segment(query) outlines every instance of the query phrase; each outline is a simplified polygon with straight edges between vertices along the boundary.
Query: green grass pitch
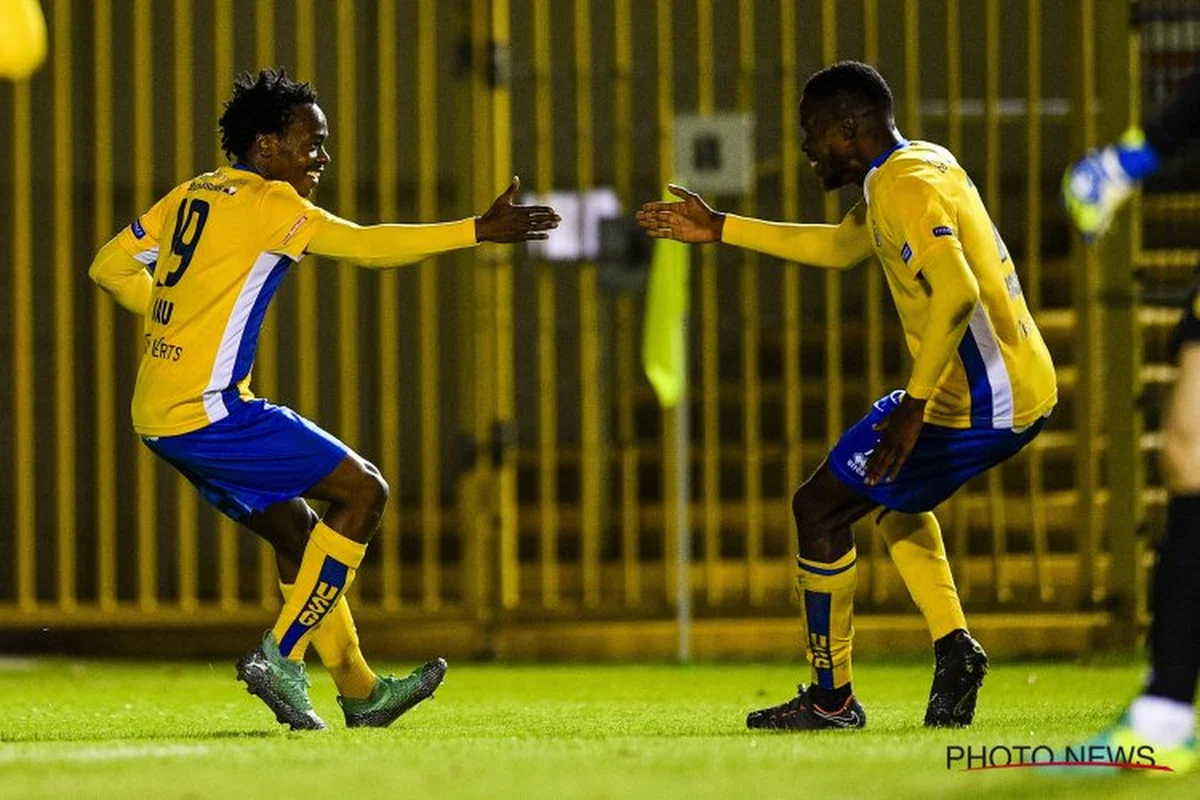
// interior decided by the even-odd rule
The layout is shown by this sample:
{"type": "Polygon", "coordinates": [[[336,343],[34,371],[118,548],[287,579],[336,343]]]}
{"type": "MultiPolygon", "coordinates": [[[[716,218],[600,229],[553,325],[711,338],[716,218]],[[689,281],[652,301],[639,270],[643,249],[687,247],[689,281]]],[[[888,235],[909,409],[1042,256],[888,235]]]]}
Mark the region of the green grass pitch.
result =
{"type": "Polygon", "coordinates": [[[277,796],[355,800],[376,797],[551,797],[556,798],[705,797],[1022,797],[1200,797],[1200,774],[1181,777],[1048,775],[1030,770],[947,771],[947,745],[1059,745],[1080,741],[1114,718],[1136,687],[1143,668],[1137,660],[1084,665],[1061,662],[995,665],[985,687],[976,724],[970,731],[926,731],[920,727],[930,672],[929,664],[861,663],[856,667],[856,687],[870,717],[867,730],[813,734],[752,733],[743,728],[746,711],[785,699],[806,670],[795,664],[560,666],[453,665],[439,694],[385,730],[347,731],[342,726],[332,684],[320,667],[312,669],[314,704],[333,730],[323,734],[291,734],[274,725],[264,707],[234,682],[232,664],[151,664],[8,660],[0,663],[0,795],[6,798],[43,797],[265,798],[277,796]]]}

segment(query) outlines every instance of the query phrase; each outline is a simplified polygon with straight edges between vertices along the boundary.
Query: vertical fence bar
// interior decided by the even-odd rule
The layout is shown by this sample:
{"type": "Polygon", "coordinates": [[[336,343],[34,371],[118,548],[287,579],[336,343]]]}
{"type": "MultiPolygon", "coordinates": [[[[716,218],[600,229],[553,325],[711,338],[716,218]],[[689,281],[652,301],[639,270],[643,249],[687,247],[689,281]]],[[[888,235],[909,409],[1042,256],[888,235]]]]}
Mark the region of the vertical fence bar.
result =
{"type": "MultiPolygon", "coordinates": [[[[1027,270],[1026,297],[1032,312],[1039,313],[1042,305],[1042,267],[1041,254],[1042,232],[1042,81],[1041,0],[1028,0],[1027,48],[1028,54],[1026,120],[1026,155],[1027,171],[1026,194],[1026,244],[1024,262],[1027,270]]],[[[1053,585],[1049,575],[1045,496],[1043,475],[1044,451],[1037,444],[1029,449],[1029,467],[1032,544],[1036,590],[1041,601],[1049,601],[1053,596],[1053,585]]]]}
{"type": "MultiPolygon", "coordinates": [[[[766,599],[766,589],[762,567],[763,541],[762,486],[761,385],[759,366],[760,349],[759,258],[753,251],[744,248],[741,269],[742,331],[743,335],[742,372],[744,398],[745,504],[748,594],[752,604],[761,604],[766,599]]],[[[738,108],[741,113],[753,116],[757,99],[753,77],[756,73],[755,43],[756,25],[753,4],[739,4],[738,108]]],[[[742,202],[742,214],[753,215],[757,202],[757,180],[753,180],[742,202]]],[[[713,595],[710,587],[710,603],[720,601],[719,586],[718,593],[713,595]]],[[[791,114],[793,126],[796,110],[794,106],[786,112],[791,114]]],[[[718,537],[716,557],[720,558],[718,537]]],[[[793,63],[791,81],[795,80],[793,63]]]]}
{"type": "MultiPolygon", "coordinates": [[[[338,146],[337,191],[338,213],[353,220],[357,215],[357,183],[358,177],[356,145],[358,109],[357,105],[355,3],[341,2],[336,5],[335,26],[338,100],[336,114],[336,129],[338,146]]],[[[338,390],[340,438],[352,447],[359,447],[359,414],[356,400],[361,386],[357,339],[359,315],[357,267],[348,262],[339,262],[337,301],[338,315],[337,350],[339,355],[338,390]]]]}
{"type": "MultiPolygon", "coordinates": [[[[881,396],[884,390],[883,381],[883,350],[882,269],[872,257],[865,274],[864,322],[866,333],[866,374],[869,402],[881,396]]],[[[872,548],[870,558],[870,589],[872,602],[879,606],[887,600],[886,583],[881,579],[885,563],[889,563],[886,552],[887,546],[878,527],[873,525],[872,548]]],[[[869,64],[877,64],[879,57],[879,19],[878,0],[863,0],[864,61],[869,64]]],[[[948,4],[954,4],[958,0],[948,0],[948,4]]]]}
{"type": "Polygon", "coordinates": [[[949,150],[958,158],[962,158],[963,135],[962,106],[962,61],[960,0],[947,0],[947,60],[946,67],[947,89],[947,126],[949,150]]]}
{"type": "MultiPolygon", "coordinates": [[[[173,20],[173,69],[174,99],[173,114],[175,146],[173,175],[176,182],[181,182],[191,177],[194,164],[192,135],[195,128],[193,90],[194,79],[192,38],[193,29],[191,0],[175,0],[173,20]]],[[[197,504],[195,487],[182,475],[178,473],[175,478],[176,509],[177,575],[178,603],[185,610],[193,610],[197,603],[197,504]]]]}
{"type": "MultiPolygon", "coordinates": [[[[539,560],[542,605],[547,608],[557,608],[560,603],[560,573],[558,559],[559,520],[557,482],[558,478],[557,347],[556,324],[556,283],[554,266],[543,259],[537,266],[537,330],[538,396],[539,560]]],[[[534,0],[533,7],[535,119],[535,145],[537,166],[536,191],[544,198],[554,189],[553,158],[551,29],[549,15],[549,0],[534,0]]]]}
{"type": "MultiPolygon", "coordinates": [[[[702,458],[702,530],[704,545],[704,565],[707,593],[710,601],[719,595],[719,548],[721,519],[720,496],[720,429],[719,422],[720,400],[720,348],[718,342],[719,313],[717,297],[717,254],[713,245],[700,246],[700,339],[702,458]]],[[[697,113],[706,117],[714,113],[713,70],[713,4],[711,0],[697,0],[697,113]]],[[[745,413],[748,419],[751,410],[747,407],[745,413]]]]}
{"type": "MultiPolygon", "coordinates": [[[[688,456],[690,445],[687,423],[687,405],[690,401],[685,390],[676,407],[662,411],[664,543],[663,555],[665,564],[667,603],[677,606],[686,577],[679,572],[680,537],[689,535],[690,509],[684,490],[689,469],[688,456]]],[[[673,13],[671,0],[656,0],[657,104],[657,149],[660,183],[664,185],[672,179],[673,154],[674,86],[673,13]]]]}
{"type": "MultiPolygon", "coordinates": [[[[831,448],[843,432],[842,410],[844,389],[841,291],[842,275],[840,270],[825,270],[825,355],[826,377],[826,446],[831,448]]],[[[824,64],[832,64],[837,56],[837,0],[822,0],[822,60],[824,64]]],[[[827,192],[824,197],[824,214],[826,222],[836,222],[839,216],[840,202],[837,193],[827,192]]]]}
{"type": "Polygon", "coordinates": [[[14,437],[12,470],[14,485],[16,564],[16,594],[20,610],[33,610],[36,605],[36,522],[34,426],[34,376],[32,212],[32,116],[29,82],[22,81],[15,84],[13,90],[13,194],[12,340],[13,410],[12,428],[14,437]]]}
{"type": "MultiPolygon", "coordinates": [[[[495,301],[493,334],[495,367],[495,406],[492,437],[499,440],[500,461],[497,465],[496,481],[501,562],[500,603],[502,608],[509,609],[518,605],[520,588],[516,483],[516,453],[509,433],[515,429],[515,412],[513,308],[513,269],[511,248],[496,250],[494,297],[495,301]]],[[[496,66],[497,78],[491,92],[492,132],[491,176],[494,187],[506,186],[511,175],[512,145],[511,80],[508,71],[510,44],[510,0],[493,0],[490,43],[502,57],[496,66]]]]}
{"type": "MultiPolygon", "coordinates": [[[[600,539],[602,530],[604,475],[607,462],[601,428],[602,422],[597,268],[594,263],[586,262],[580,265],[579,282],[581,413],[581,559],[584,605],[592,608],[599,604],[601,595],[600,572],[600,539]]],[[[594,155],[591,0],[575,0],[575,85],[577,145],[577,186],[581,194],[594,188],[594,155]]]]}
{"type": "MultiPolygon", "coordinates": [[[[152,45],[150,0],[133,0],[133,61],[143,89],[134,93],[134,151],[138,156],[134,161],[134,213],[139,215],[148,210],[152,202],[154,162],[150,156],[153,147],[152,86],[152,45]]],[[[137,535],[138,604],[142,611],[153,611],[157,605],[157,487],[155,458],[146,447],[138,447],[136,472],[138,504],[137,535]]],[[[135,359],[139,361],[143,348],[140,325],[134,346],[135,359]]]]}
{"type": "MultiPolygon", "coordinates": [[[[95,406],[95,462],[97,556],[96,569],[98,605],[102,611],[110,612],[116,608],[116,520],[117,501],[116,464],[116,413],[112,387],[115,383],[114,303],[106,292],[94,291],[93,351],[95,362],[94,396],[95,406]]],[[[113,121],[112,0],[96,0],[93,6],[94,61],[93,66],[94,122],[93,143],[94,197],[94,243],[98,248],[110,239],[114,222],[113,199],[113,121]]]]}
{"type": "MultiPolygon", "coordinates": [[[[630,294],[622,293],[615,301],[616,392],[620,451],[621,506],[620,517],[624,601],[627,606],[637,606],[641,599],[639,489],[638,468],[640,453],[635,439],[634,408],[636,345],[634,302],[630,294]]],[[[614,0],[613,151],[614,182],[619,198],[626,208],[633,207],[631,146],[632,134],[632,93],[631,89],[632,41],[631,0],[614,0]]]]}
{"type": "MultiPolygon", "coordinates": [[[[278,314],[273,303],[268,306],[259,334],[254,366],[254,379],[261,394],[266,397],[276,397],[278,390],[278,314]]],[[[275,30],[276,24],[276,0],[258,0],[255,4],[255,58],[258,68],[274,67],[276,60],[275,30]]],[[[266,541],[259,538],[257,546],[259,606],[265,609],[272,609],[278,604],[279,592],[277,585],[278,575],[273,547],[266,541]]]]}
{"type": "MultiPolygon", "coordinates": [[[[799,265],[785,261],[782,276],[782,314],[783,336],[782,371],[786,492],[788,496],[799,487],[803,478],[803,409],[801,347],[801,273],[799,265]]],[[[798,40],[794,3],[781,3],[780,26],[781,79],[781,213],[786,221],[795,221],[799,215],[799,136],[798,115],[799,93],[796,58],[798,40]]],[[[742,81],[752,82],[757,78],[753,73],[747,74],[743,68],[742,81]]]]}
{"type": "MultiPolygon", "coordinates": [[[[1099,524],[1095,499],[1099,486],[1097,458],[1098,393],[1095,376],[1099,363],[1096,343],[1098,328],[1096,305],[1100,264],[1094,248],[1084,247],[1074,241],[1073,251],[1074,299],[1077,335],[1075,343],[1077,378],[1074,394],[1074,416],[1077,434],[1076,451],[1077,535],[1078,556],[1076,586],[1080,603],[1088,605],[1099,599],[1096,584],[1099,524]]],[[[1076,92],[1073,104],[1079,135],[1074,151],[1082,152],[1096,143],[1095,96],[1096,85],[1095,70],[1094,24],[1095,8],[1093,0],[1081,0],[1078,7],[1076,92]]]]}
{"type": "MultiPolygon", "coordinates": [[[[400,378],[398,337],[399,323],[399,279],[395,271],[388,270],[379,274],[379,312],[378,335],[379,352],[380,450],[382,471],[387,480],[398,489],[401,485],[399,382],[400,378]]],[[[377,196],[380,222],[390,222],[397,218],[396,198],[398,183],[395,125],[398,118],[396,97],[397,89],[396,7],[395,0],[379,0],[377,7],[378,53],[377,120],[378,134],[377,196]]],[[[400,607],[401,576],[400,549],[401,491],[393,492],[381,524],[381,604],[385,609],[394,611],[400,607]]],[[[423,336],[433,333],[422,329],[416,335],[423,336]]]]}
{"type": "MultiPolygon", "coordinates": [[[[232,81],[234,66],[233,49],[234,35],[233,0],[216,0],[214,7],[214,34],[213,43],[216,113],[220,115],[232,81]]],[[[226,611],[235,609],[238,603],[239,584],[238,567],[238,529],[236,524],[224,514],[219,514],[217,525],[218,600],[219,608],[226,611]]],[[[225,163],[226,158],[218,143],[216,157],[218,163],[225,163]]],[[[303,270],[300,274],[311,273],[313,270],[303,270]]],[[[314,359],[301,359],[302,364],[314,359]]],[[[298,352],[316,352],[302,350],[298,352]]]]}
{"type": "Polygon", "coordinates": [[[54,241],[55,435],[57,578],[57,599],[60,610],[70,612],[76,607],[76,533],[75,518],[76,484],[75,473],[76,465],[74,319],[74,176],[72,156],[72,5],[70,0],[55,0],[52,19],[54,50],[53,97],[54,133],[54,241]]]}
{"type": "MultiPolygon", "coordinates": [[[[984,115],[985,119],[987,206],[995,225],[1000,226],[1001,212],[1000,171],[1001,161],[1000,94],[1000,15],[999,0],[985,0],[985,82],[984,115]]],[[[1011,600],[1011,582],[1006,569],[1007,551],[1007,530],[1001,469],[992,469],[987,472],[988,501],[992,538],[992,569],[997,601],[1004,602],[1011,600]]]]}
{"type": "MultiPolygon", "coordinates": [[[[307,268],[299,270],[297,292],[297,315],[295,333],[296,352],[304,354],[319,353],[318,270],[314,264],[307,268]]],[[[311,81],[316,78],[315,37],[315,0],[296,0],[296,70],[300,80],[311,81]]],[[[298,405],[301,414],[314,419],[319,415],[319,357],[303,357],[296,359],[298,405]]],[[[218,69],[218,76],[224,81],[228,77],[218,69]]],[[[339,129],[337,135],[342,138],[348,133],[339,129]]],[[[228,0],[218,0],[218,9],[228,0]]],[[[340,172],[344,166],[339,163],[337,167],[340,172]]]]}
{"type": "MultiPolygon", "coordinates": [[[[426,610],[435,610],[440,603],[441,479],[440,456],[439,373],[438,348],[439,332],[437,260],[428,259],[418,267],[418,315],[420,330],[419,376],[421,389],[420,448],[421,475],[420,479],[422,546],[422,607],[426,610]]],[[[419,172],[418,177],[418,212],[427,222],[437,216],[438,143],[437,62],[437,8],[435,0],[420,0],[418,11],[417,75],[419,172]]]]}

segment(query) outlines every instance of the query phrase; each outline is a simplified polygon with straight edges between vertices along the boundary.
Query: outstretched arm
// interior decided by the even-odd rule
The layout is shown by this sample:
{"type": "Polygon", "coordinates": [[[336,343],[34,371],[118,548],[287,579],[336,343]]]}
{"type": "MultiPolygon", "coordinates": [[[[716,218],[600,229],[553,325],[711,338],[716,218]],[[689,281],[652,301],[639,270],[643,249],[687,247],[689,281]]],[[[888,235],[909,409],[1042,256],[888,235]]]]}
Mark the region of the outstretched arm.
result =
{"type": "Polygon", "coordinates": [[[413,263],[439,253],[472,246],[483,241],[506,243],[546,239],[549,231],[557,227],[560,218],[551,207],[536,205],[513,205],[513,200],[519,188],[519,179],[514,177],[509,186],[483,215],[454,222],[410,225],[390,224],[364,226],[330,215],[313,236],[306,249],[313,254],[352,260],[367,267],[395,267],[413,263]]]}
{"type": "Polygon", "coordinates": [[[865,222],[865,210],[858,205],[837,225],[776,223],[718,212],[706,204],[700,195],[673,184],[668,189],[682,201],[645,203],[635,216],[639,224],[652,238],[668,238],[690,243],[723,242],[816,267],[846,269],[859,263],[871,254],[871,241],[865,222]]]}
{"type": "Polygon", "coordinates": [[[123,307],[139,315],[145,315],[149,309],[153,288],[154,280],[143,263],[129,254],[115,236],[99,250],[90,267],[88,274],[91,279],[107,292],[123,307]]]}

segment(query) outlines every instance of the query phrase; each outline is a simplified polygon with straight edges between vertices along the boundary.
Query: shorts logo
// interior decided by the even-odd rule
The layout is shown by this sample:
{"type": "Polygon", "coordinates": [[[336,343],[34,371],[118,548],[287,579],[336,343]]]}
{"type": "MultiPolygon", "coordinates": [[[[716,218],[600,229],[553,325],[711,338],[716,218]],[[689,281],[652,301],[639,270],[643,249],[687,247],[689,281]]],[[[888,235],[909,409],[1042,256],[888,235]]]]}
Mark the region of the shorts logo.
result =
{"type": "Polygon", "coordinates": [[[905,242],[901,249],[900,253],[901,257],[905,264],[908,264],[912,257],[913,253],[909,244],[905,242]]]}
{"type": "Polygon", "coordinates": [[[308,628],[318,623],[332,606],[332,602],[337,596],[340,588],[322,581],[318,585],[308,600],[305,607],[296,620],[301,624],[308,628]]]}
{"type": "Polygon", "coordinates": [[[139,220],[136,220],[131,223],[130,228],[135,238],[140,240],[146,236],[146,232],[139,220]]]}
{"type": "Polygon", "coordinates": [[[307,215],[302,215],[293,225],[286,235],[284,237],[282,241],[282,245],[286,245],[289,240],[297,233],[307,220],[307,215]]]}
{"type": "Polygon", "coordinates": [[[937,226],[932,229],[932,232],[935,237],[954,236],[953,229],[948,226],[937,226]]]}
{"type": "Polygon", "coordinates": [[[847,468],[860,477],[865,477],[866,467],[870,457],[873,453],[874,447],[866,451],[854,453],[848,460],[846,464],[847,468]]]}

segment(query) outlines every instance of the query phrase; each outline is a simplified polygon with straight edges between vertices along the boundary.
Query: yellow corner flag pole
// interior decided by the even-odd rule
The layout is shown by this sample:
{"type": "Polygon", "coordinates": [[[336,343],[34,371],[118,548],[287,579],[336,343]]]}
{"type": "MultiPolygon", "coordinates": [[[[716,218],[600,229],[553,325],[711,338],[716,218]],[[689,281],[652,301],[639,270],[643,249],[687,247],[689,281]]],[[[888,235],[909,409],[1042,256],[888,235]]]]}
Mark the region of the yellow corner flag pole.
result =
{"type": "MultiPolygon", "coordinates": [[[[676,572],[678,643],[678,660],[684,664],[690,660],[690,622],[691,614],[689,502],[689,432],[687,390],[687,316],[688,307],[690,252],[686,244],[660,238],[655,243],[647,286],[642,347],[643,368],[664,410],[664,450],[674,455],[676,493],[673,497],[663,496],[667,530],[677,530],[676,572]],[[668,424],[674,408],[674,425],[668,424]]],[[[668,193],[666,200],[678,199],[668,193]]]]}

